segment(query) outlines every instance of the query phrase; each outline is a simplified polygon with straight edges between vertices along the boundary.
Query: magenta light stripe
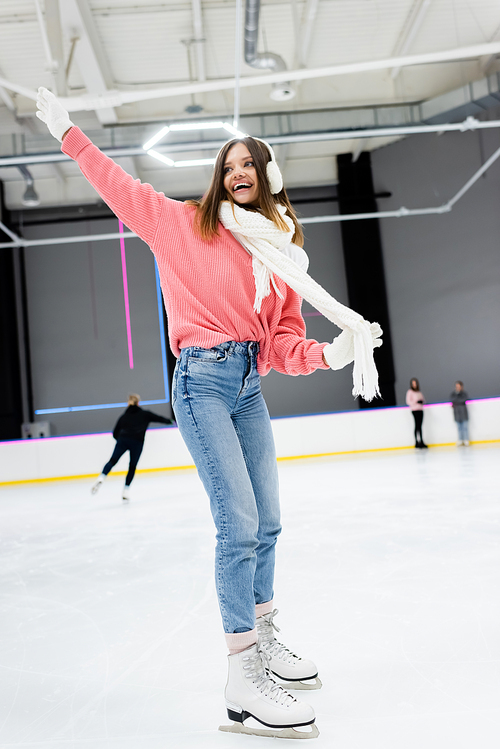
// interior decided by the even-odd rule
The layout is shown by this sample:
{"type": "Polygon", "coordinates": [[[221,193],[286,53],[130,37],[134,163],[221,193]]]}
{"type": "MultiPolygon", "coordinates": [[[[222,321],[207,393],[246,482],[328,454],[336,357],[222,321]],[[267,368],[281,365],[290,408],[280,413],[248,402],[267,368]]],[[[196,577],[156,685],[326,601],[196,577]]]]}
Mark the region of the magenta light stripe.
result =
{"type": "MultiPolygon", "coordinates": [[[[126,324],[130,370],[134,368],[132,342],[131,332],[130,313],[128,288],[126,260],[124,236],[120,236],[121,261],[122,265],[123,286],[126,324]]],[[[119,231],[122,235],[124,230],[123,224],[119,219],[119,231]]]]}

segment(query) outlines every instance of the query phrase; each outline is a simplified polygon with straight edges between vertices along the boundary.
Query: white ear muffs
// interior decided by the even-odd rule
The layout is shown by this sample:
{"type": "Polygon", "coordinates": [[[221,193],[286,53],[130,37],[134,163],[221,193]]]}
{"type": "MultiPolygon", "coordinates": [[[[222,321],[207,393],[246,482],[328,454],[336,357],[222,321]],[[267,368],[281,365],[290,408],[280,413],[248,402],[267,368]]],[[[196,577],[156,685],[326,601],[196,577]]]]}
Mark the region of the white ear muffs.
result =
{"type": "Polygon", "coordinates": [[[258,140],[266,146],[272,159],[267,163],[266,172],[271,193],[274,194],[278,194],[283,188],[283,178],[275,157],[275,153],[269,143],[259,138],[252,136],[254,140],[258,140]]]}
{"type": "Polygon", "coordinates": [[[266,171],[271,193],[276,194],[280,192],[283,188],[283,180],[281,172],[276,162],[273,154],[272,160],[267,164],[266,171]]]}

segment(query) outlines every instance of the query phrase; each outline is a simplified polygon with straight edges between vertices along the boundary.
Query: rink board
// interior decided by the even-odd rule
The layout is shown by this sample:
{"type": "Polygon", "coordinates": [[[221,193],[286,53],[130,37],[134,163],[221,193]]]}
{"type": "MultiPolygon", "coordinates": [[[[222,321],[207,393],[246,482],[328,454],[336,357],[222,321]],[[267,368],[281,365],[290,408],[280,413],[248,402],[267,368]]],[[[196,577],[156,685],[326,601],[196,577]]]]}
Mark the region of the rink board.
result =
{"type": "MultiPolygon", "coordinates": [[[[275,437],[278,459],[285,459],[376,450],[405,449],[413,446],[413,417],[406,407],[387,408],[273,419],[272,424],[275,437]]],[[[3,442],[0,444],[0,483],[43,480],[97,475],[112,451],[115,441],[110,433],[3,442]]],[[[141,457],[139,471],[177,469],[193,467],[191,457],[176,426],[148,430],[146,438],[145,449],[141,457]]],[[[487,442],[500,440],[500,398],[468,401],[470,434],[472,442],[487,442]]],[[[455,444],[457,432],[450,403],[425,405],[423,432],[425,441],[430,445],[455,444]]],[[[125,455],[118,464],[116,470],[123,471],[128,463],[125,455]]]]}

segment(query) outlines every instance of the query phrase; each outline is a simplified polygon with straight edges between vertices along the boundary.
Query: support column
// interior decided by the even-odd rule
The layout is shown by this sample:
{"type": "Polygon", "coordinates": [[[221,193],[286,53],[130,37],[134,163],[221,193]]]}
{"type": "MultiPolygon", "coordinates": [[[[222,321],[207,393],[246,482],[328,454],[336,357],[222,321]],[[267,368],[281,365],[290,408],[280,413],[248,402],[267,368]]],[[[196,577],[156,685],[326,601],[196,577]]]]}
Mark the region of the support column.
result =
{"type": "MultiPolygon", "coordinates": [[[[386,407],[396,405],[395,390],[395,376],[382,250],[378,219],[341,221],[341,230],[349,301],[349,305],[370,322],[378,322],[383,330],[383,346],[375,351],[375,361],[378,368],[381,398],[369,403],[360,398],[359,402],[360,408],[386,407]]],[[[337,156],[339,210],[341,214],[351,214],[378,211],[373,186],[370,152],[363,152],[354,162],[352,154],[342,154],[337,156]]]]}
{"type": "MultiPolygon", "coordinates": [[[[15,249],[7,248],[0,251],[0,411],[0,440],[21,439],[22,409],[21,380],[18,340],[14,261],[14,255],[15,249]]],[[[9,218],[5,209],[3,197],[3,184],[0,182],[0,220],[7,225],[9,218]]],[[[0,230],[0,242],[11,240],[0,230]]]]}

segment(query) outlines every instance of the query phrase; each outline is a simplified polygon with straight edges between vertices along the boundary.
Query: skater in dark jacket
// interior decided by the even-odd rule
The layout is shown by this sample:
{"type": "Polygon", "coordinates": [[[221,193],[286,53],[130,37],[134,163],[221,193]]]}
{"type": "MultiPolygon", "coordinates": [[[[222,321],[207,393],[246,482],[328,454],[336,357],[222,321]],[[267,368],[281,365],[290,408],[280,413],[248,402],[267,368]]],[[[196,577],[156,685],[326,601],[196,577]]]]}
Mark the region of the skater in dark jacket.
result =
{"type": "Polygon", "coordinates": [[[456,381],[454,389],[450,396],[454,414],[454,418],[457,425],[458,433],[458,437],[457,446],[469,446],[468,413],[466,403],[468,396],[462,381],[456,381]]]}
{"type": "Polygon", "coordinates": [[[106,464],[91,490],[93,494],[97,492],[108,474],[125,452],[129,451],[130,455],[129,469],[126,478],[122,494],[122,498],[127,501],[130,497],[129,488],[132,482],[139,459],[143,449],[146,430],[151,422],[171,424],[171,420],[139,407],[140,398],[136,393],[128,396],[128,406],[126,411],[120,416],[113,430],[113,436],[116,441],[116,446],[110,459],[106,464]]]}

